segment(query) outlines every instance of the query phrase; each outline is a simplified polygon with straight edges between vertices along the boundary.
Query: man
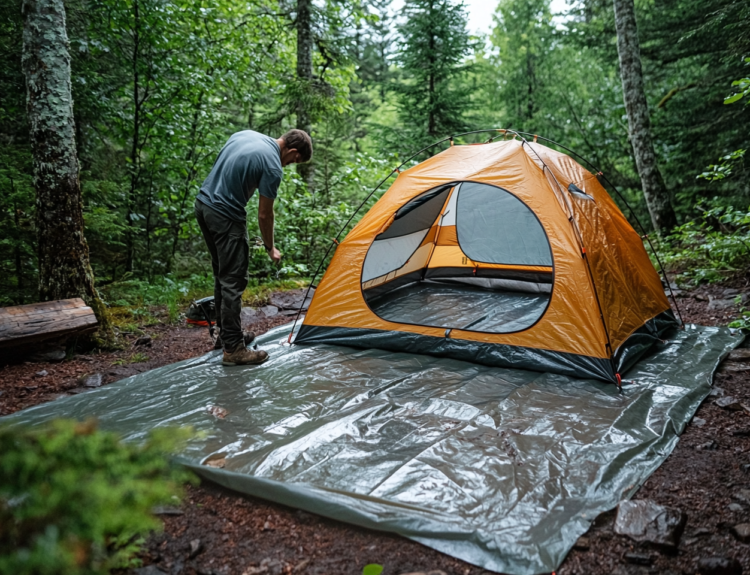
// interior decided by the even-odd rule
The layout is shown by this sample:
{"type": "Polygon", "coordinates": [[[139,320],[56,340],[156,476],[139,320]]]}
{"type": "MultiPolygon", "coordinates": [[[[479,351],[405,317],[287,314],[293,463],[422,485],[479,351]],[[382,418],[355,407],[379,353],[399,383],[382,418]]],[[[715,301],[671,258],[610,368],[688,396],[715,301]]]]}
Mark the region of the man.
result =
{"type": "Polygon", "coordinates": [[[257,188],[259,196],[258,222],[265,249],[273,262],[279,262],[281,256],[274,244],[274,213],[273,206],[282,177],[282,168],[290,164],[308,162],[312,156],[312,143],[309,135],[302,130],[292,130],[277,139],[246,129],[232,135],[219,154],[196,199],[195,208],[196,217],[210,253],[215,281],[214,294],[217,326],[219,330],[216,349],[224,348],[223,365],[245,365],[260,364],[268,359],[268,354],[261,350],[248,350],[247,346],[254,338],[254,333],[243,334],[240,321],[241,297],[248,283],[249,242],[246,219],[246,205],[257,188]]]}

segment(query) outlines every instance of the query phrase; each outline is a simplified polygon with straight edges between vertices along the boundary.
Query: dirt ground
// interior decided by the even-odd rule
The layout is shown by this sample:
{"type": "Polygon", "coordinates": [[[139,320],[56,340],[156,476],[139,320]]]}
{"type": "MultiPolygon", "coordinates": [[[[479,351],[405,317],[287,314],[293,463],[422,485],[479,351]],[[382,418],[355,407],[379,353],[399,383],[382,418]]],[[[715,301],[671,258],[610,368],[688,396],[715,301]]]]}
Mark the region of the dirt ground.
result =
{"type": "MultiPolygon", "coordinates": [[[[394,535],[361,529],[258,499],[240,496],[208,483],[189,488],[183,505],[163,515],[164,531],[151,537],[142,555],[144,567],[137,571],[142,575],[172,574],[207,575],[277,575],[293,573],[317,575],[361,575],[364,566],[373,562],[384,566],[383,575],[422,573],[433,575],[480,575],[488,572],[394,535]]],[[[699,560],[714,557],[737,560],[746,574],[750,572],[750,543],[741,543],[732,533],[733,526],[750,521],[750,481],[750,415],[745,411],[731,411],[714,404],[722,396],[732,396],[750,406],[750,371],[733,369],[729,362],[717,373],[714,383],[716,390],[701,406],[671,456],[647,481],[634,497],[682,509],[687,515],[687,525],[677,552],[669,552],[637,543],[613,532],[614,512],[603,514],[570,553],[557,573],[561,575],[730,574],[742,572],[730,569],[699,570],[699,560]]],[[[128,349],[116,352],[80,354],[60,363],[17,363],[0,367],[0,416],[73,393],[86,393],[85,377],[101,373],[103,385],[148,370],[207,352],[210,348],[206,328],[155,325],[144,328],[151,339],[150,345],[135,345],[136,337],[131,337],[128,349]]],[[[750,295],[750,276],[677,294],[684,321],[706,325],[726,325],[737,313],[737,306],[720,309],[710,299],[725,300],[735,297],[731,289],[750,295]]],[[[258,334],[289,320],[285,316],[261,320],[250,327],[258,334]]]]}

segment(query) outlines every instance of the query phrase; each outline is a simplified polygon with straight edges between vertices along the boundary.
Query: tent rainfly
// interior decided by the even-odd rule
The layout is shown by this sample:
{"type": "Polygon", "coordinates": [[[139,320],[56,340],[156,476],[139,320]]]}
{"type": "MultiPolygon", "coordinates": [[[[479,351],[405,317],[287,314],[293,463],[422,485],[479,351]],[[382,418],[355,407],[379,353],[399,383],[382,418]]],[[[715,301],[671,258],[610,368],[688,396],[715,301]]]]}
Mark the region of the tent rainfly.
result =
{"type": "Polygon", "coordinates": [[[620,383],[622,374],[670,329],[678,325],[641,239],[597,179],[570,157],[540,144],[515,139],[486,144],[453,146],[400,174],[390,188],[341,242],[317,290],[294,343],[323,343],[445,356],[492,366],[521,368],[620,383]]]}

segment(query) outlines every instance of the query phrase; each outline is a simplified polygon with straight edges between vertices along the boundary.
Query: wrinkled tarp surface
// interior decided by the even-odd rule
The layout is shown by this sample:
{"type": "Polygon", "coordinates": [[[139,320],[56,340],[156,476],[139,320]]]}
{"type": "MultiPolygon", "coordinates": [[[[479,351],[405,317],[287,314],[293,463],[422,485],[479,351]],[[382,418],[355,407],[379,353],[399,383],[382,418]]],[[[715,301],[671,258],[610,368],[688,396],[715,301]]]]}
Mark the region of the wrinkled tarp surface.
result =
{"type": "Polygon", "coordinates": [[[725,329],[690,326],[628,372],[622,395],[613,384],[519,370],[493,368],[440,358],[329,346],[285,346],[288,325],[259,338],[272,357],[260,367],[222,367],[220,351],[144,373],[91,392],[31,408],[4,419],[16,423],[37,424],[55,417],[99,418],[101,426],[136,441],[157,425],[189,425],[205,433],[189,445],[180,458],[200,474],[232,489],[363,526],[394,532],[486,569],[521,575],[549,572],[557,568],[575,542],[597,515],[631,496],[672,451],[680,433],[710,389],[712,374],[719,360],[742,340],[725,329]],[[209,457],[226,456],[225,470],[199,465],[209,457]],[[229,412],[223,420],[209,413],[210,406],[222,407],[229,412]]]}
{"type": "Polygon", "coordinates": [[[401,323],[494,333],[505,333],[523,330],[534,324],[542,315],[547,307],[550,298],[549,294],[535,294],[505,291],[491,291],[467,286],[447,285],[434,282],[421,282],[411,284],[380,296],[369,304],[374,313],[386,320],[401,323]]]}

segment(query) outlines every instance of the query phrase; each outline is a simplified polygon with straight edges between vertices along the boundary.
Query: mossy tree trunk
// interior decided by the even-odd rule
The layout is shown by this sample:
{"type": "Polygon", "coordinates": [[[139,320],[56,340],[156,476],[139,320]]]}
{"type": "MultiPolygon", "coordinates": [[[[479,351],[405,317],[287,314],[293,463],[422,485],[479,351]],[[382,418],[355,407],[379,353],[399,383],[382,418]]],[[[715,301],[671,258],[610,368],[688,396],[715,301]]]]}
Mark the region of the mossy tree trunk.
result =
{"type": "Polygon", "coordinates": [[[675,213],[667,190],[657,164],[652,141],[649,113],[644,86],[634,0],[613,0],[617,35],[617,42],[624,101],[628,118],[629,135],[644,194],[654,228],[661,232],[669,232],[677,223],[675,213]]]}
{"type": "Polygon", "coordinates": [[[71,90],[69,45],[66,31],[65,12],[62,0],[23,0],[24,23],[22,64],[27,86],[27,109],[30,122],[30,137],[33,159],[39,270],[39,284],[40,300],[45,301],[80,297],[92,307],[100,323],[100,335],[110,341],[112,337],[112,329],[106,310],[94,286],[94,276],[90,265],[88,248],[85,238],[71,90]]]}
{"type": "MultiPolygon", "coordinates": [[[[301,89],[305,87],[309,92],[313,87],[313,47],[312,18],[312,0],[297,0],[297,15],[295,24],[297,32],[297,63],[296,68],[297,76],[301,89]]],[[[312,128],[312,119],[310,110],[309,94],[300,94],[296,111],[297,119],[296,128],[311,134],[312,128]]],[[[309,191],[314,191],[314,167],[312,163],[297,165],[297,171],[307,185],[309,191]]]]}

